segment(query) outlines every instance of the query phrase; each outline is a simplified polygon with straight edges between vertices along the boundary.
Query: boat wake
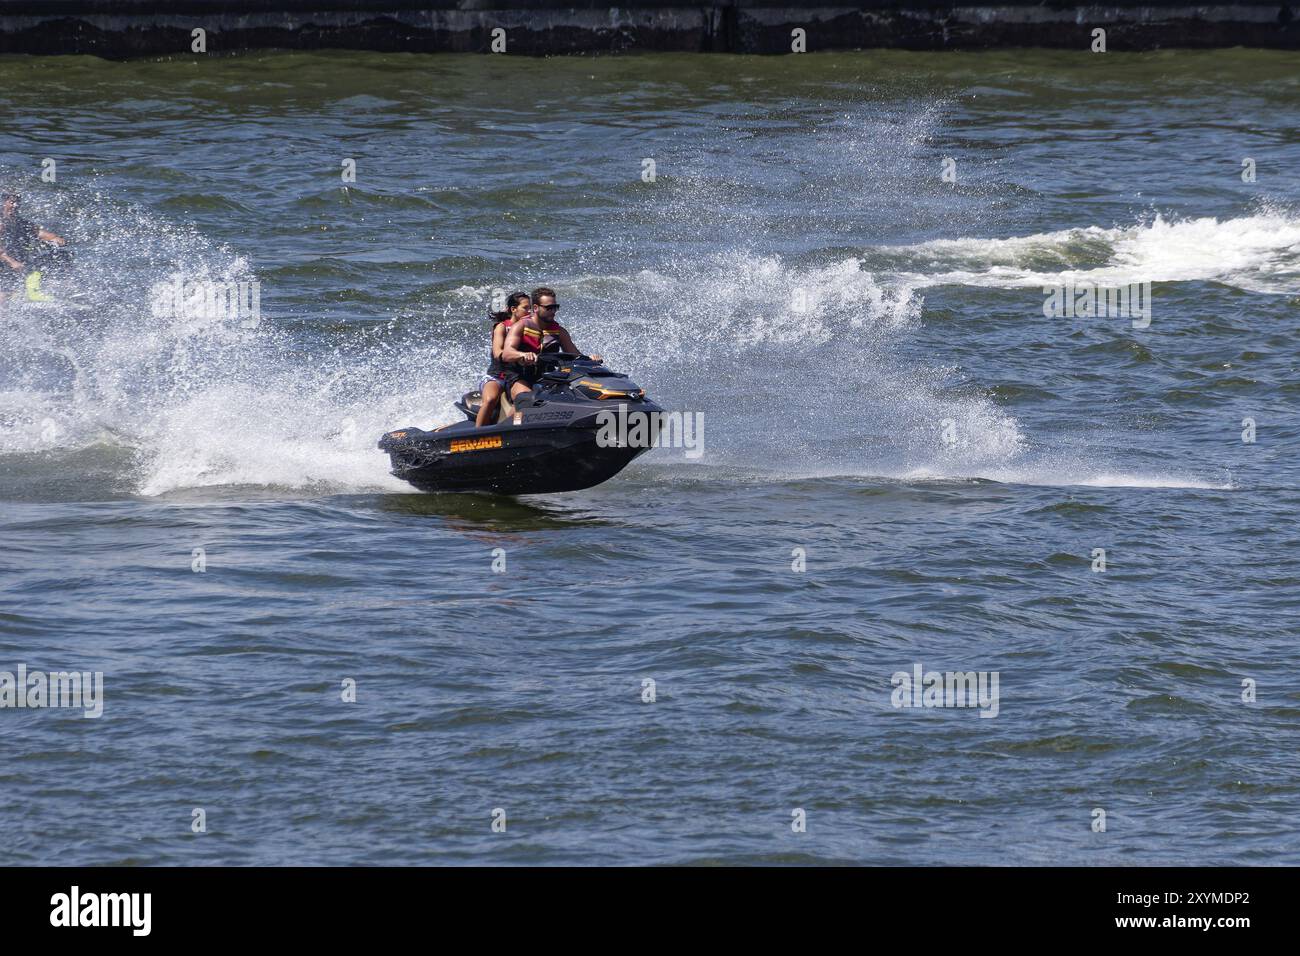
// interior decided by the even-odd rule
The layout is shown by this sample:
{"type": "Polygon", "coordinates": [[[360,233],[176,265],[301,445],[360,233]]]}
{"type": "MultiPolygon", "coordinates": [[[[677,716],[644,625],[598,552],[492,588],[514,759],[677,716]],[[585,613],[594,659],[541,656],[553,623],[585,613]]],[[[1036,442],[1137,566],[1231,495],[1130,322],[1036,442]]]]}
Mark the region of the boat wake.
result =
{"type": "Polygon", "coordinates": [[[1269,212],[1221,221],[1214,218],[1168,220],[1158,215],[1145,224],[1114,228],[1088,227],[1019,237],[941,239],[909,246],[883,247],[864,259],[864,264],[892,269],[895,281],[917,288],[951,285],[990,288],[1024,288],[1089,283],[1106,288],[1146,282],[1216,282],[1254,293],[1293,295],[1300,293],[1300,220],[1280,212],[1269,212]]]}
{"type": "MultiPolygon", "coordinates": [[[[782,476],[825,474],[875,475],[910,481],[974,478],[1029,484],[1164,488],[1230,488],[1201,476],[1149,474],[1120,449],[1069,450],[1079,436],[1032,434],[987,392],[997,382],[969,382],[959,370],[926,360],[910,346],[921,323],[925,290],[944,285],[1015,288],[1086,278],[1099,283],[1200,280],[1222,282],[1253,292],[1294,293],[1300,289],[1300,220],[1273,211],[1237,219],[1164,220],[1117,228],[1092,227],[1024,237],[938,240],[909,246],[874,248],[856,257],[791,258],[737,251],[620,275],[554,277],[581,306],[571,318],[579,344],[628,370],[664,408],[704,412],[708,424],[703,463],[782,476]],[[628,313],[627,302],[671,304],[654,318],[628,313]]],[[[129,485],[141,496],[224,485],[400,491],[375,440],[396,422],[433,426],[455,419],[450,405],[475,379],[486,358],[487,323],[475,321],[492,290],[463,287],[464,314],[444,328],[437,318],[354,328],[282,322],[271,308],[256,327],[157,317],[146,291],[182,273],[231,283],[255,278],[246,261],[190,230],[97,197],[80,207],[71,190],[44,200],[48,217],[69,225],[85,295],[76,311],[7,309],[0,330],[0,456],[62,451],[109,441],[131,449],[129,485]]],[[[691,469],[693,463],[660,456],[673,467],[691,469]]]]}

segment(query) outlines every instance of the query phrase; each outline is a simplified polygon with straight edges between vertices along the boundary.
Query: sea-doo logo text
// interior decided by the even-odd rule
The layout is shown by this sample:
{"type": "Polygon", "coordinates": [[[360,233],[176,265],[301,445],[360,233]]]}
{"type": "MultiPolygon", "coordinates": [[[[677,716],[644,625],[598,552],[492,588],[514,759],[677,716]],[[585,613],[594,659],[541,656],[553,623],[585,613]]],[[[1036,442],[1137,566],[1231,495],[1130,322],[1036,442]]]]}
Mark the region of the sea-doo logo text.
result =
{"type": "Polygon", "coordinates": [[[103,711],[103,672],[97,672],[28,672],[26,664],[18,664],[17,674],[0,670],[0,708],[81,708],[85,718],[99,718],[103,711]]]}
{"type": "Polygon", "coordinates": [[[604,410],[597,414],[597,446],[603,448],[615,447],[646,448],[672,447],[685,449],[686,459],[698,459],[703,454],[704,430],[704,416],[702,412],[664,412],[628,411],[627,404],[620,404],[616,410],[604,410]]]}
{"type": "Polygon", "coordinates": [[[1043,286],[1045,298],[1042,315],[1047,318],[1130,318],[1133,328],[1144,329],[1150,325],[1152,310],[1151,282],[1133,283],[1124,286],[1106,287],[1084,281],[1067,283],[1060,286],[1043,286]]]}
{"type": "Polygon", "coordinates": [[[895,688],[891,694],[891,702],[895,708],[923,708],[946,707],[951,708],[980,707],[980,718],[993,718],[999,714],[999,690],[1000,672],[924,672],[921,663],[915,663],[911,674],[901,671],[892,674],[891,682],[895,688]]]}
{"type": "Polygon", "coordinates": [[[450,452],[455,453],[497,448],[501,448],[503,444],[502,436],[496,435],[469,439],[453,439],[450,444],[450,452]]]}
{"type": "Polygon", "coordinates": [[[50,925],[56,927],[131,927],[134,936],[148,936],[151,931],[151,893],[89,893],[82,896],[77,885],[73,885],[69,894],[59,893],[51,897],[50,925]]]}

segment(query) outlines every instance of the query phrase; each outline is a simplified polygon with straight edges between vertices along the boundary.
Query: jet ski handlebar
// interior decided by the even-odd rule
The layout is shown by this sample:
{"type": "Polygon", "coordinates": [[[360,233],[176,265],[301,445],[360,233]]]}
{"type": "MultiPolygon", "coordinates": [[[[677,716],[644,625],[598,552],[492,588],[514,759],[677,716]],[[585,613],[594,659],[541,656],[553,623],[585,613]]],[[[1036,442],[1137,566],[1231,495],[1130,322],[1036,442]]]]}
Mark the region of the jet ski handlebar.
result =
{"type": "Polygon", "coordinates": [[[578,353],[551,352],[538,353],[537,362],[538,367],[559,365],[566,362],[585,361],[592,361],[589,356],[578,353]]]}

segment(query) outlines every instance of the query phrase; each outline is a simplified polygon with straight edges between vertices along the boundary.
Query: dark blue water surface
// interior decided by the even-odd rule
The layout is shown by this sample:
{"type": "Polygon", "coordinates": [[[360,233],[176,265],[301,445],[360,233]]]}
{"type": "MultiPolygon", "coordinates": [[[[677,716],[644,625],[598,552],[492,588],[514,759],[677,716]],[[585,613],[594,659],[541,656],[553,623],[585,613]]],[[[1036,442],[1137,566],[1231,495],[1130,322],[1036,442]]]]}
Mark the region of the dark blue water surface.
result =
{"type": "Polygon", "coordinates": [[[53,303],[7,302],[0,319],[0,670],[103,672],[103,710],[0,708],[0,816],[13,863],[116,864],[463,863],[1300,864],[1297,655],[1300,609],[1297,322],[1300,311],[1300,65],[1293,53],[1234,50],[1099,56],[1046,51],[543,59],[328,53],[120,63],[0,57],[0,185],[24,193],[28,215],[71,240],[76,266],[46,283],[53,303]],[[392,476],[374,441],[390,427],[445,424],[486,363],[486,308],[497,291],[553,285],[576,342],[632,375],[664,408],[703,415],[703,453],[657,448],[607,484],[576,494],[511,498],[420,494],[392,476]],[[261,322],[160,314],[156,289],[176,280],[260,283],[261,322]],[[895,707],[894,677],[924,671],[997,673],[995,707],[895,707]],[[1150,318],[1044,316],[1051,289],[1148,284],[1150,318]]]}

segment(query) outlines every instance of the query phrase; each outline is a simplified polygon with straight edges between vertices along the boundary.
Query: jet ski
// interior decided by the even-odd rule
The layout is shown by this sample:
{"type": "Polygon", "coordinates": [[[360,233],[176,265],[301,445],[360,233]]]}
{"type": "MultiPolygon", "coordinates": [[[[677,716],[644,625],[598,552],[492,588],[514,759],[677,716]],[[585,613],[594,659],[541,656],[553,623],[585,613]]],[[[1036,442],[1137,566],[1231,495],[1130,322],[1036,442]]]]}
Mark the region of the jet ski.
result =
{"type": "Polygon", "coordinates": [[[538,356],[538,377],[531,393],[512,403],[502,394],[496,423],[479,428],[474,423],[482,400],[481,391],[468,392],[455,405],[468,419],[428,431],[410,427],[386,433],[377,444],[391,458],[392,474],[427,492],[484,492],[508,495],[560,493],[589,488],[613,477],[653,443],[649,440],[622,445],[607,440],[613,430],[608,424],[623,415],[626,422],[639,412],[648,416],[642,431],[648,437],[660,427],[662,408],[645,397],[645,391],[623,375],[584,355],[545,351],[538,356]],[[604,425],[605,437],[597,440],[604,425]]]}

